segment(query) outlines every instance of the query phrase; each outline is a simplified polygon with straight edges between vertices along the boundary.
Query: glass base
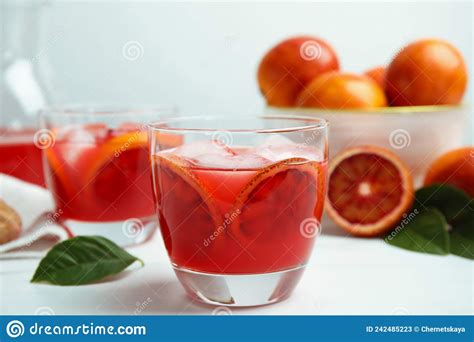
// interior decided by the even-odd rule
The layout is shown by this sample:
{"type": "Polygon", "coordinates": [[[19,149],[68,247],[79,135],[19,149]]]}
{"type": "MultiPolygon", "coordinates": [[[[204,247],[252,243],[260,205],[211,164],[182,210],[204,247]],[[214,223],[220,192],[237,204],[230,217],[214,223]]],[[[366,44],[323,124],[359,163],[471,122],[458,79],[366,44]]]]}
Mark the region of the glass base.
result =
{"type": "Polygon", "coordinates": [[[123,221],[101,222],[93,222],[68,219],[63,221],[63,223],[68,229],[73,236],[84,235],[97,235],[102,236],[114,242],[118,245],[124,247],[139,244],[149,240],[157,229],[158,225],[156,219],[151,217],[146,218],[133,218],[123,221]]]}
{"type": "Polygon", "coordinates": [[[277,272],[257,274],[246,274],[238,275],[203,273],[190,270],[173,265],[173,267],[178,278],[190,296],[204,303],[213,305],[224,306],[256,306],[269,304],[284,300],[289,297],[304,272],[305,266],[300,266],[295,268],[277,272]]]}

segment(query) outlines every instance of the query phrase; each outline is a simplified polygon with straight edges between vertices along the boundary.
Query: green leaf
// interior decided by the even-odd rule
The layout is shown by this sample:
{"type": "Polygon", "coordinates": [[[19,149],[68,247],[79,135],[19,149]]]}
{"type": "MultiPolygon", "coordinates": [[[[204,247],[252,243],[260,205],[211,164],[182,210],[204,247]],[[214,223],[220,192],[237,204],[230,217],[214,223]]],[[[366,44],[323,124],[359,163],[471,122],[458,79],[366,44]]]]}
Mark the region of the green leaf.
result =
{"type": "Polygon", "coordinates": [[[455,226],[450,233],[451,239],[451,245],[450,250],[452,254],[474,260],[474,215],[471,211],[470,213],[465,215],[462,220],[458,221],[455,226]]]}
{"type": "Polygon", "coordinates": [[[100,280],[108,276],[116,274],[120,272],[136,261],[139,261],[143,266],[143,261],[132,255],[111,241],[103,237],[97,236],[78,236],[62,242],[54,246],[40,262],[31,281],[35,283],[40,282],[47,282],[56,285],[79,285],[86,284],[100,280]]]}
{"type": "Polygon", "coordinates": [[[422,211],[416,210],[399,224],[392,233],[389,234],[385,239],[386,242],[392,245],[413,251],[433,254],[444,255],[449,254],[449,235],[447,229],[447,223],[442,213],[436,209],[428,209],[422,211]]]}
{"type": "Polygon", "coordinates": [[[469,206],[471,199],[465,192],[455,187],[448,185],[435,184],[416,190],[413,208],[420,211],[427,208],[436,208],[442,212],[449,223],[451,223],[462,216],[464,212],[469,206]]]}
{"type": "Polygon", "coordinates": [[[415,199],[414,208],[420,209],[430,207],[434,207],[440,210],[444,215],[451,228],[450,233],[450,253],[474,260],[474,200],[465,192],[455,187],[448,185],[442,185],[437,184],[425,187],[417,191],[415,195],[415,199]]]}

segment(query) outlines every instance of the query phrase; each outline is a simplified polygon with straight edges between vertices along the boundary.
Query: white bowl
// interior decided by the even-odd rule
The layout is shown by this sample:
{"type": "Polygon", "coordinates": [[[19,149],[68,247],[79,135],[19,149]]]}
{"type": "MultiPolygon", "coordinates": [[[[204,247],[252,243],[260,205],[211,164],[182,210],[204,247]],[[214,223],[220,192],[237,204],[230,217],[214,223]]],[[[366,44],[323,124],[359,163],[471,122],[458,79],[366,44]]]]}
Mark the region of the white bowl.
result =
{"type": "Polygon", "coordinates": [[[347,147],[361,145],[374,145],[389,148],[403,159],[411,170],[417,187],[421,184],[427,168],[438,156],[447,151],[462,145],[468,110],[468,106],[417,106],[415,107],[391,107],[366,110],[336,110],[297,108],[287,108],[267,107],[266,113],[274,115],[307,115],[320,117],[329,121],[329,142],[330,154],[334,155],[347,147]]]}

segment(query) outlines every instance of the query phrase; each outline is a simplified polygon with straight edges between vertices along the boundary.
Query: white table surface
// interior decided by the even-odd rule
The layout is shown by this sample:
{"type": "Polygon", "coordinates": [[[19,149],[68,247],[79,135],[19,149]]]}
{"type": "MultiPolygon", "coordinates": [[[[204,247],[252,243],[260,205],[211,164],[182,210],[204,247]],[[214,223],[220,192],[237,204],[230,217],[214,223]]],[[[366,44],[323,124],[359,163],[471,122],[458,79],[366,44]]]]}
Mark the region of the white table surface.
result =
{"type": "MultiPolygon", "coordinates": [[[[298,315],[346,314],[350,315],[431,314],[474,314],[474,265],[472,261],[454,256],[436,256],[411,252],[389,246],[379,239],[362,239],[333,235],[341,232],[329,222],[323,222],[323,234],[319,237],[303,278],[293,294],[288,300],[271,305],[251,308],[231,308],[231,314],[298,315]]],[[[129,248],[129,252],[143,259],[147,265],[139,267],[138,263],[116,277],[97,284],[73,287],[64,287],[29,283],[39,260],[0,260],[0,289],[1,299],[0,314],[96,314],[100,315],[167,314],[213,314],[214,307],[200,304],[188,298],[171,269],[160,234],[156,234],[152,240],[142,245],[129,248]]],[[[28,208],[29,215],[36,210],[28,202],[36,190],[28,189],[30,195],[27,200],[18,191],[18,198],[13,203],[23,202],[21,212],[28,208]]],[[[3,182],[0,195],[8,193],[9,182],[3,182]]]]}

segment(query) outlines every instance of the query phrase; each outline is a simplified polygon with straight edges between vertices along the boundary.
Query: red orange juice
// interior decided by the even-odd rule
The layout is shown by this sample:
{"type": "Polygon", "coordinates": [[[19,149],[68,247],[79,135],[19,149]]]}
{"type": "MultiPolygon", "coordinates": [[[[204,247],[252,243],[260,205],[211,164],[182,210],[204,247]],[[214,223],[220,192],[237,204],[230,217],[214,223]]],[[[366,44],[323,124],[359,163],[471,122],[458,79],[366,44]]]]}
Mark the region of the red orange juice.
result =
{"type": "Polygon", "coordinates": [[[315,237],[304,234],[302,225],[309,220],[319,222],[322,215],[326,183],[326,160],[319,157],[318,152],[310,147],[293,144],[281,145],[272,149],[262,149],[246,147],[228,147],[216,141],[199,141],[157,153],[153,158],[155,193],[161,230],[170,259],[175,266],[199,272],[229,274],[254,274],[280,271],[305,265],[309,257],[315,237]]]}
{"type": "Polygon", "coordinates": [[[34,143],[35,129],[9,130],[0,128],[0,173],[4,173],[18,178],[28,182],[43,186],[44,184],[44,177],[42,164],[41,151],[34,143]]]}
{"type": "Polygon", "coordinates": [[[46,150],[44,155],[47,167],[47,176],[48,186],[54,197],[58,211],[60,210],[63,219],[70,219],[84,221],[119,221],[133,217],[138,218],[150,216],[154,213],[154,206],[151,185],[150,162],[146,131],[142,131],[138,124],[123,124],[117,128],[110,128],[103,124],[90,124],[86,125],[66,126],[54,130],[55,144],[46,150]]]}

